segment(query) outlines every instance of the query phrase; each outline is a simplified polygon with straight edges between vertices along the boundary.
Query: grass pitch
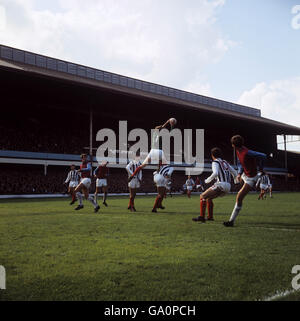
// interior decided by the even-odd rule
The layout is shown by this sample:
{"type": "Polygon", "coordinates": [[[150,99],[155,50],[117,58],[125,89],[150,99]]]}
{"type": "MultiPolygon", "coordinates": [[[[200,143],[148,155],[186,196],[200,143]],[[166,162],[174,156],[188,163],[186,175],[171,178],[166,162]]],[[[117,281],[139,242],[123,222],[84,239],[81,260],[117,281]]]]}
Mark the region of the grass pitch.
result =
{"type": "MultiPolygon", "coordinates": [[[[190,200],[185,196],[168,197],[164,202],[166,209],[155,213],[151,213],[154,197],[137,197],[136,202],[137,213],[132,213],[127,210],[128,199],[124,197],[108,197],[108,207],[101,206],[100,212],[94,215],[91,203],[85,202],[85,208],[77,213],[67,199],[37,200],[0,200],[0,233],[1,237],[0,262],[6,269],[6,290],[0,290],[0,300],[99,300],[103,301],[170,300],[202,301],[207,300],[263,300],[281,292],[292,290],[291,282],[294,276],[291,272],[293,265],[300,265],[300,193],[277,194],[273,198],[258,202],[256,194],[248,195],[234,228],[225,228],[221,223],[229,218],[235,201],[235,195],[231,195],[215,200],[215,221],[203,224],[192,222],[191,218],[199,215],[199,196],[193,195],[190,200]]],[[[283,299],[300,300],[300,290],[283,299]]]]}

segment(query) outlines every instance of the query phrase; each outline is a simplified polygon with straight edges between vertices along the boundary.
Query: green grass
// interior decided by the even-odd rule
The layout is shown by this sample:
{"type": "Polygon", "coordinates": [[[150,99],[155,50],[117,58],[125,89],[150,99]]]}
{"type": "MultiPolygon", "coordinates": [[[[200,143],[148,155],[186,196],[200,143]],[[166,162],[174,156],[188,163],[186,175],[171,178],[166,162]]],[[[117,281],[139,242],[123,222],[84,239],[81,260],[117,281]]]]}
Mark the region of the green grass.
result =
{"type": "MultiPolygon", "coordinates": [[[[91,204],[86,201],[84,210],[76,212],[66,199],[38,200],[0,200],[0,264],[6,268],[6,290],[0,290],[0,300],[99,300],[103,301],[168,300],[260,300],[273,295],[278,291],[292,290],[291,281],[295,275],[291,274],[292,267],[300,264],[300,193],[283,193],[259,202],[255,194],[248,195],[234,228],[225,228],[221,223],[228,219],[233,208],[235,195],[231,195],[215,200],[215,222],[208,222],[204,224],[192,222],[191,218],[198,215],[199,207],[199,196],[193,195],[191,200],[184,196],[168,197],[164,202],[166,209],[156,214],[150,213],[155,197],[137,197],[136,202],[137,213],[132,213],[127,210],[128,199],[112,197],[108,199],[109,208],[102,206],[99,214],[94,214],[91,204]]],[[[300,290],[290,296],[290,300],[300,300],[300,290]]]]}

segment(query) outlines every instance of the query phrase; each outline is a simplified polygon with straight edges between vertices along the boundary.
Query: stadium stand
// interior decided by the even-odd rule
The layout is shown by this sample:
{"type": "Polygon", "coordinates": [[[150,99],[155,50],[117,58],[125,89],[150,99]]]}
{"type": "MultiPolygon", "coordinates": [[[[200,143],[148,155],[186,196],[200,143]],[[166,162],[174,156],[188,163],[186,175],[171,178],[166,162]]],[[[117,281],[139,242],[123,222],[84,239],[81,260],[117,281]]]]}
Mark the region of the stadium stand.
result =
{"type": "MultiPolygon", "coordinates": [[[[1,173],[0,194],[64,193],[66,189],[62,184],[65,178],[70,164],[75,163],[78,167],[80,159],[79,155],[83,152],[88,152],[91,143],[94,152],[99,144],[96,140],[96,132],[103,128],[109,128],[118,133],[119,120],[128,120],[128,132],[134,128],[145,128],[150,135],[150,129],[171,117],[179,119],[178,128],[205,129],[205,172],[201,175],[202,180],[210,174],[210,149],[217,146],[223,150],[224,156],[232,165],[236,162],[230,142],[230,137],[238,133],[246,137],[246,145],[257,151],[265,152],[268,156],[267,170],[272,176],[273,190],[299,190],[300,165],[300,155],[295,153],[287,153],[277,150],[276,135],[300,135],[300,128],[262,118],[258,109],[247,107],[146,82],[78,65],[0,45],[0,86],[7,89],[2,92],[1,103],[4,107],[0,120],[0,167],[1,173]],[[90,124],[93,124],[92,139],[90,142],[90,124]]],[[[109,181],[111,194],[128,192],[126,172],[123,165],[112,169],[109,181]]],[[[144,180],[141,192],[154,192],[155,188],[153,184],[151,168],[144,171],[144,180]]],[[[173,177],[173,191],[181,191],[186,178],[183,171],[176,170],[173,177]]],[[[193,140],[193,154],[197,148],[193,140]]]]}

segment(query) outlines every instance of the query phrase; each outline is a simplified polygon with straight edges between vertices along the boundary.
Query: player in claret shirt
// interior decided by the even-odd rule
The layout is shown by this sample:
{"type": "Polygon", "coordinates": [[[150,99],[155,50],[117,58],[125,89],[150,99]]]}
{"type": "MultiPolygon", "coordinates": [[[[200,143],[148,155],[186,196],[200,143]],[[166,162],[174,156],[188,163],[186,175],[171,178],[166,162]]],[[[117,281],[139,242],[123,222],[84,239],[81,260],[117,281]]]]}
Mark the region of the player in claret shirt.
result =
{"type": "Polygon", "coordinates": [[[102,164],[97,167],[94,172],[94,176],[96,179],[96,183],[95,200],[97,203],[97,196],[101,191],[102,189],[103,195],[103,204],[106,206],[108,206],[106,202],[108,190],[107,178],[109,175],[109,170],[107,166],[108,165],[108,161],[103,161],[102,164]]]}
{"type": "Polygon", "coordinates": [[[95,201],[93,196],[89,195],[89,191],[91,183],[91,174],[92,166],[90,162],[88,161],[86,153],[81,155],[82,162],[78,171],[79,172],[81,173],[81,180],[79,184],[76,188],[74,192],[76,195],[79,201],[79,205],[75,208],[75,210],[79,210],[83,208],[83,198],[81,193],[82,191],[84,195],[86,200],[88,200],[93,204],[95,213],[100,209],[100,207],[95,201]]]}
{"type": "Polygon", "coordinates": [[[266,159],[266,154],[258,152],[251,150],[244,146],[244,141],[243,137],[239,135],[236,135],[231,138],[231,143],[236,153],[238,160],[238,178],[241,183],[244,182],[243,186],[237,194],[236,203],[230,218],[228,222],[224,222],[224,226],[229,227],[233,227],[236,219],[242,207],[242,203],[244,198],[255,185],[260,175],[257,170],[257,166],[260,172],[263,172],[264,162],[266,159]]]}

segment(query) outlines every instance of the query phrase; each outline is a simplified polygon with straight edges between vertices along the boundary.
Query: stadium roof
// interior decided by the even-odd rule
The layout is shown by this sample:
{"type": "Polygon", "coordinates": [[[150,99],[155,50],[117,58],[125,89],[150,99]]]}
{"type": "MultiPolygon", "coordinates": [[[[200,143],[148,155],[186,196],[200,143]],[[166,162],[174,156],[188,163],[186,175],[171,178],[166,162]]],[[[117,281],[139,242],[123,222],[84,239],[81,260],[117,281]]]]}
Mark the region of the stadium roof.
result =
{"type": "Polygon", "coordinates": [[[0,69],[4,69],[29,74],[53,78],[93,87],[100,88],[129,95],[139,96],[177,105],[182,109],[193,110],[197,110],[230,117],[232,119],[238,119],[248,121],[248,122],[274,128],[277,134],[300,135],[300,128],[261,117],[260,116],[260,110],[254,108],[243,106],[220,100],[191,93],[135,79],[64,61],[21,50],[1,45],[0,46],[0,69]]]}

